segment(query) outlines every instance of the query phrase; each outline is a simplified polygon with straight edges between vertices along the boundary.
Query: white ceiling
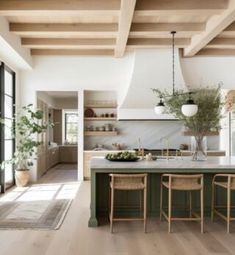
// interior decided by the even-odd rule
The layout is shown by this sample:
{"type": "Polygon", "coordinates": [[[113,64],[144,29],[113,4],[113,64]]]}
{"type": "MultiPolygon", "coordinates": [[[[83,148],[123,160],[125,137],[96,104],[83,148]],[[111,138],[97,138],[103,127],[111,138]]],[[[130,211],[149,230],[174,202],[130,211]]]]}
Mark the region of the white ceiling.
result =
{"type": "Polygon", "coordinates": [[[65,99],[70,98],[76,98],[78,97],[78,93],[75,91],[44,91],[44,93],[45,93],[51,97],[56,99],[60,98],[59,99],[67,98],[65,99]]]}

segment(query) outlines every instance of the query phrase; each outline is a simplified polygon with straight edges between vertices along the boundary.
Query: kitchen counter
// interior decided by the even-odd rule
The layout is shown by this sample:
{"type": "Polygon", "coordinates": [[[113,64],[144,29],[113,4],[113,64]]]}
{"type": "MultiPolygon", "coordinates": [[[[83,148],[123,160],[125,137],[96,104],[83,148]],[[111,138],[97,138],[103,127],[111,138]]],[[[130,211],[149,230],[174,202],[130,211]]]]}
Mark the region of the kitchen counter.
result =
{"type": "MultiPolygon", "coordinates": [[[[103,158],[106,154],[111,153],[115,153],[125,151],[123,150],[85,150],[84,153],[84,162],[83,173],[85,181],[90,179],[90,164],[92,157],[102,156],[103,158]]],[[[133,152],[135,152],[131,150],[129,150],[127,151],[133,152]]]]}
{"type": "Polygon", "coordinates": [[[141,160],[141,159],[137,161],[133,162],[115,162],[107,160],[102,157],[94,157],[91,161],[91,171],[99,172],[100,171],[104,172],[107,170],[111,170],[115,172],[119,172],[127,169],[129,170],[142,171],[143,168],[146,172],[150,171],[159,172],[161,173],[166,171],[177,172],[182,172],[182,170],[189,172],[204,172],[210,172],[215,173],[219,171],[219,169],[223,169],[227,171],[232,170],[230,171],[235,172],[235,157],[210,157],[205,161],[192,161],[190,157],[176,157],[168,160],[166,159],[159,159],[151,161],[141,160]]]}
{"type": "MultiPolygon", "coordinates": [[[[204,173],[204,194],[205,214],[209,216],[211,201],[211,184],[214,174],[219,173],[235,173],[235,157],[210,157],[205,161],[192,161],[190,157],[185,157],[170,160],[162,159],[155,161],[140,160],[135,162],[112,162],[107,160],[102,157],[94,157],[91,161],[91,215],[88,224],[90,227],[94,227],[98,225],[98,219],[100,216],[104,217],[108,217],[109,193],[109,173],[148,173],[148,216],[152,216],[157,217],[159,213],[160,177],[162,173],[181,173],[185,174],[196,173],[204,173]]],[[[137,194],[129,194],[127,195],[122,195],[121,200],[119,195],[117,193],[117,201],[119,201],[122,215],[129,214],[136,215],[136,210],[126,210],[121,203],[123,199],[125,204],[139,203],[138,196],[137,194]]],[[[187,198],[186,193],[180,193],[176,191],[174,201],[180,205],[184,205],[187,198]]],[[[223,203],[226,201],[224,196],[220,195],[218,203],[223,203]]],[[[194,203],[197,207],[198,203],[197,197],[195,197],[194,203]]],[[[175,211],[180,215],[181,211],[175,211]]],[[[233,197],[233,202],[235,202],[235,197],[233,197]]]]}

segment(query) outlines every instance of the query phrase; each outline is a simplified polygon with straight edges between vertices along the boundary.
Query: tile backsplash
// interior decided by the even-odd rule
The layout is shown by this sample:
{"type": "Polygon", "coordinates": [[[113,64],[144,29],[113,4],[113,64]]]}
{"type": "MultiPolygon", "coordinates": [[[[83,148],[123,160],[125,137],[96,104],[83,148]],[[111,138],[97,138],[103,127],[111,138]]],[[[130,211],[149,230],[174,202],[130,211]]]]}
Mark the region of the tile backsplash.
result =
{"type": "MultiPolygon", "coordinates": [[[[169,143],[169,148],[179,148],[180,144],[188,144],[190,147],[190,137],[184,136],[182,135],[183,127],[182,123],[178,121],[119,121],[114,124],[118,131],[118,136],[97,136],[85,137],[84,146],[86,150],[91,150],[99,144],[103,146],[108,149],[115,149],[112,145],[114,143],[118,143],[123,145],[123,149],[129,149],[138,148],[138,139],[140,138],[141,142],[141,146],[148,149],[157,149],[166,148],[167,138],[169,143]]],[[[209,137],[207,140],[208,149],[219,149],[219,137],[209,137]]]]}

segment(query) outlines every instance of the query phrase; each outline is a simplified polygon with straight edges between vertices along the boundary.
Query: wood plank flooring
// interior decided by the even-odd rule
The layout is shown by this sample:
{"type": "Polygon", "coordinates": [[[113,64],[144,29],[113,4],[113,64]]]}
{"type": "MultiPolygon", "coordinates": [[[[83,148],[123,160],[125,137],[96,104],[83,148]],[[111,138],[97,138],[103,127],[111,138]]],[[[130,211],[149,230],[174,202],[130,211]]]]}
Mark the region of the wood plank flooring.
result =
{"type": "MultiPolygon", "coordinates": [[[[9,255],[17,254],[18,255],[153,255],[174,255],[196,255],[215,254],[220,255],[231,254],[235,254],[235,225],[232,224],[232,234],[226,234],[226,227],[225,222],[219,220],[212,224],[209,219],[206,219],[205,226],[205,234],[200,234],[200,227],[198,223],[185,222],[174,222],[172,228],[174,233],[168,235],[166,222],[161,222],[157,219],[149,219],[147,227],[148,233],[144,234],[141,222],[119,222],[114,224],[114,234],[110,234],[108,221],[97,228],[88,228],[87,225],[89,217],[90,189],[90,182],[87,181],[82,183],[76,197],[71,206],[63,224],[59,230],[50,231],[34,230],[0,230],[0,254],[9,255]]],[[[73,182],[76,180],[76,167],[72,168],[65,165],[59,165],[47,173],[40,181],[40,183],[73,182]]]]}

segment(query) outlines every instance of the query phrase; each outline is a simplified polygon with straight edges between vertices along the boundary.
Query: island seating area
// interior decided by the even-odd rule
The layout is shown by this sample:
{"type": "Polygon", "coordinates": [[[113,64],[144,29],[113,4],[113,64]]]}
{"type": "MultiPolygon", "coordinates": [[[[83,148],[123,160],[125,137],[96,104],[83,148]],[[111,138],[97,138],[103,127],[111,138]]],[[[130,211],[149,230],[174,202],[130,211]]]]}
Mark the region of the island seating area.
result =
{"type": "MultiPolygon", "coordinates": [[[[175,174],[189,177],[196,174],[203,177],[203,193],[202,201],[204,202],[203,209],[205,217],[211,217],[211,213],[214,196],[212,196],[213,185],[222,182],[225,186],[224,176],[217,175],[217,182],[213,182],[215,175],[222,173],[225,174],[235,174],[235,158],[231,157],[211,157],[204,161],[193,161],[187,157],[183,157],[182,159],[172,160],[160,159],[156,161],[150,161],[142,160],[135,162],[111,162],[103,158],[92,158],[91,167],[91,201],[90,218],[88,224],[89,227],[95,227],[99,226],[100,219],[104,218],[108,219],[110,197],[109,192],[110,173],[117,174],[135,174],[148,173],[147,200],[147,218],[159,218],[160,214],[160,206],[161,178],[166,174],[175,174]]],[[[121,191],[127,193],[123,195],[118,193],[115,195],[116,201],[116,214],[122,217],[135,217],[140,215],[139,206],[139,194],[132,191],[121,191]]],[[[172,197],[172,213],[171,217],[176,217],[177,219],[181,217],[188,217],[188,211],[184,208],[188,208],[190,197],[188,192],[175,188],[172,197]]],[[[218,190],[216,197],[217,206],[225,212],[224,220],[227,216],[227,196],[228,192],[223,192],[223,190],[218,190]]],[[[192,187],[191,197],[192,206],[196,212],[200,212],[201,203],[200,200],[200,193],[192,190],[196,187],[192,187]]],[[[162,199],[164,208],[168,209],[168,195],[165,191],[162,199]]],[[[235,196],[228,197],[231,199],[231,204],[235,205],[235,196]]],[[[231,190],[228,191],[230,195],[231,190]]]]}

